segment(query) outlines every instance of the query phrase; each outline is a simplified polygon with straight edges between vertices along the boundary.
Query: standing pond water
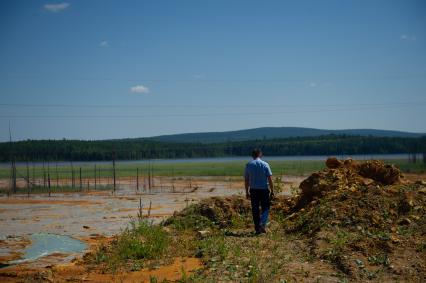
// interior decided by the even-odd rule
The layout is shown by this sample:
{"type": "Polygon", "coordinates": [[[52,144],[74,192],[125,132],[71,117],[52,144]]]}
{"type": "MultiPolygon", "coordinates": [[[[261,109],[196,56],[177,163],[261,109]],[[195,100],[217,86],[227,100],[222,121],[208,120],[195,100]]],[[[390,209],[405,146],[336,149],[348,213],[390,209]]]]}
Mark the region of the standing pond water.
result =
{"type": "Polygon", "coordinates": [[[78,240],[65,235],[52,234],[48,233],[35,233],[30,236],[31,245],[24,250],[24,254],[22,259],[16,260],[9,262],[9,264],[15,264],[35,260],[41,257],[56,253],[66,254],[70,254],[81,253],[86,249],[87,245],[81,241],[78,240]]]}

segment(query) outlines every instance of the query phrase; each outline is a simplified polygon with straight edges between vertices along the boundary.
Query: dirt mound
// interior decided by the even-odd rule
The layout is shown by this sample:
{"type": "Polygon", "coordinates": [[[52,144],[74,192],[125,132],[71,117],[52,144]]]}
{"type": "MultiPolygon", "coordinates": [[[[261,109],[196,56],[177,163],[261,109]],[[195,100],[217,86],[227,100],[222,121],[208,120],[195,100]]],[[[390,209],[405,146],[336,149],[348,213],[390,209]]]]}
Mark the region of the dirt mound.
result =
{"type": "Polygon", "coordinates": [[[328,169],[313,174],[300,184],[301,193],[296,198],[296,203],[284,224],[287,233],[297,233],[309,243],[311,254],[318,259],[324,259],[335,265],[336,269],[357,280],[373,279],[382,276],[383,281],[404,280],[420,282],[426,278],[426,262],[421,259],[426,257],[426,201],[425,186],[419,183],[415,184],[400,183],[401,174],[398,168],[374,160],[361,163],[351,160],[340,161],[333,158],[326,161],[328,169]]]}
{"type": "Polygon", "coordinates": [[[217,225],[220,227],[225,227],[230,225],[234,218],[249,215],[251,210],[250,203],[248,200],[241,196],[231,196],[229,197],[213,197],[203,200],[196,204],[190,206],[179,212],[177,212],[171,217],[165,221],[164,225],[173,225],[178,228],[183,228],[202,229],[212,225],[217,225]]]}
{"type": "Polygon", "coordinates": [[[401,173],[399,169],[392,165],[386,165],[381,161],[374,160],[372,161],[367,161],[361,164],[351,159],[340,161],[334,157],[327,159],[326,164],[328,168],[316,173],[314,173],[302,182],[299,187],[301,191],[301,193],[297,208],[301,208],[314,199],[314,198],[324,196],[328,191],[345,190],[355,191],[360,187],[373,184],[382,185],[389,185],[399,183],[401,177],[401,173]]]}
{"type": "Polygon", "coordinates": [[[232,220],[232,218],[243,214],[244,216],[250,212],[250,202],[246,199],[240,196],[233,196],[231,197],[222,198],[218,197],[214,197],[201,201],[199,207],[199,211],[201,215],[206,217],[213,222],[220,224],[225,224],[232,220]]]}

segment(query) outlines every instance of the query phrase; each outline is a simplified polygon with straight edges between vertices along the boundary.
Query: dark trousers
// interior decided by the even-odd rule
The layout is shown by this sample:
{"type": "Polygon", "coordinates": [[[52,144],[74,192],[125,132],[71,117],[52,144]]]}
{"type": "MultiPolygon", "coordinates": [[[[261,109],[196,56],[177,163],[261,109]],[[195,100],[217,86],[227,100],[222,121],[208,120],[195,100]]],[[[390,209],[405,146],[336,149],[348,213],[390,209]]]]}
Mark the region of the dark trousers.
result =
{"type": "Polygon", "coordinates": [[[253,220],[255,227],[256,231],[260,231],[259,230],[260,225],[265,226],[268,220],[270,205],[269,190],[267,189],[251,189],[250,191],[251,201],[253,220]]]}

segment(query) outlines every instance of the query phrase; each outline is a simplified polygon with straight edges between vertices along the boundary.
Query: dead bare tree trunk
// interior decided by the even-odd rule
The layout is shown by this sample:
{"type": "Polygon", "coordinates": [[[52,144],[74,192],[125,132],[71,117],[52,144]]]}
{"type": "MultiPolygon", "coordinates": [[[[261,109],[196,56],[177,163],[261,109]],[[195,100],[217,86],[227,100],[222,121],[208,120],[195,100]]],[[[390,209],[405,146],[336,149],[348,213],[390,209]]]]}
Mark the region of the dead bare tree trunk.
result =
{"type": "Polygon", "coordinates": [[[97,188],[97,174],[96,163],[94,166],[94,187],[96,191],[97,188]]]}
{"type": "Polygon", "coordinates": [[[29,198],[30,194],[30,179],[29,166],[28,159],[27,159],[26,163],[26,167],[27,179],[26,177],[27,185],[27,195],[29,198]]]}
{"type": "Polygon", "coordinates": [[[136,190],[138,194],[139,191],[139,170],[140,169],[136,168],[136,190]]]}
{"type": "Polygon", "coordinates": [[[115,194],[116,188],[116,175],[115,160],[115,155],[114,153],[113,162],[113,194],[115,194]]]}
{"type": "Polygon", "coordinates": [[[46,177],[45,166],[45,162],[43,159],[43,188],[46,189],[46,177]]]}
{"type": "Polygon", "coordinates": [[[71,174],[72,188],[74,192],[75,186],[75,175],[73,167],[73,163],[71,163],[71,174]]]}
{"type": "Polygon", "coordinates": [[[35,177],[35,165],[33,160],[32,165],[32,178],[33,184],[37,185],[35,177]]]}
{"type": "Polygon", "coordinates": [[[10,187],[8,193],[8,197],[10,194],[10,192],[16,193],[16,170],[15,159],[12,146],[12,140],[11,125],[9,120],[9,137],[10,147],[9,151],[11,163],[11,172],[10,187]]]}
{"type": "Polygon", "coordinates": [[[148,188],[150,194],[151,191],[151,166],[149,162],[148,164],[148,188]]]}
{"type": "Polygon", "coordinates": [[[151,183],[150,192],[151,194],[151,188],[154,188],[155,187],[154,180],[155,180],[154,177],[154,168],[152,164],[151,165],[151,169],[150,167],[151,175],[151,180],[150,185],[151,183]]]}
{"type": "Polygon", "coordinates": [[[51,194],[51,183],[50,176],[50,172],[48,169],[48,195],[50,198],[51,194]]]}
{"type": "Polygon", "coordinates": [[[82,169],[83,168],[79,167],[79,181],[80,191],[82,191],[82,169]]]}
{"type": "Polygon", "coordinates": [[[59,188],[59,179],[58,168],[58,164],[56,160],[55,170],[56,172],[56,187],[59,188]]]}
{"type": "Polygon", "coordinates": [[[173,194],[175,191],[174,176],[174,167],[172,167],[172,190],[173,194]]]}
{"type": "Polygon", "coordinates": [[[16,173],[16,164],[14,158],[12,161],[12,167],[11,171],[12,169],[11,178],[11,190],[14,194],[15,193],[17,192],[17,188],[16,173]]]}
{"type": "Polygon", "coordinates": [[[150,217],[152,205],[152,202],[150,201],[148,212],[147,217],[148,219],[150,217]]]}

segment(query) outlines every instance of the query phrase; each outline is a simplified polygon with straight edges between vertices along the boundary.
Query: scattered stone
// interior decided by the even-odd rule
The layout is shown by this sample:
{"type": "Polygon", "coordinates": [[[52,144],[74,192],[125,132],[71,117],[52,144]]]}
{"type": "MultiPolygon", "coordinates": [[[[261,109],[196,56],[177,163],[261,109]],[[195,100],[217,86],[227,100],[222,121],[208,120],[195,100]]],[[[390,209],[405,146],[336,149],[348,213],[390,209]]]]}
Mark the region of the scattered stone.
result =
{"type": "Polygon", "coordinates": [[[394,235],[391,235],[390,238],[393,243],[399,243],[400,241],[400,239],[394,235]]]}
{"type": "Polygon", "coordinates": [[[411,224],[411,220],[408,218],[404,218],[398,221],[399,226],[400,225],[407,225],[411,224]]]}
{"type": "Polygon", "coordinates": [[[209,236],[211,233],[211,231],[207,230],[199,230],[201,231],[197,231],[199,237],[203,238],[209,236]]]}
{"type": "Polygon", "coordinates": [[[355,259],[355,262],[359,268],[363,268],[364,266],[364,265],[363,261],[359,259],[355,259]]]}

